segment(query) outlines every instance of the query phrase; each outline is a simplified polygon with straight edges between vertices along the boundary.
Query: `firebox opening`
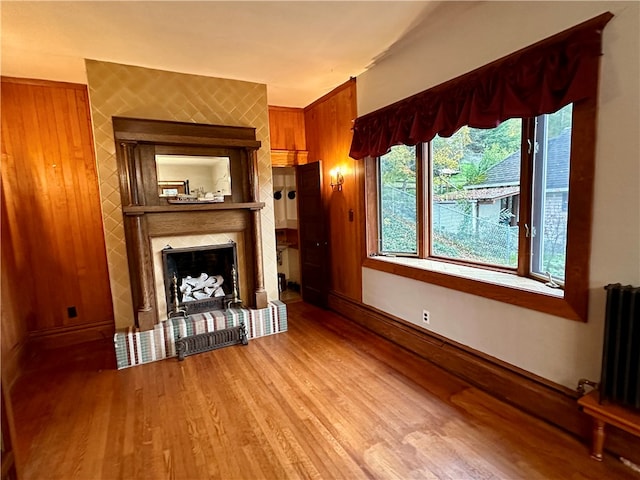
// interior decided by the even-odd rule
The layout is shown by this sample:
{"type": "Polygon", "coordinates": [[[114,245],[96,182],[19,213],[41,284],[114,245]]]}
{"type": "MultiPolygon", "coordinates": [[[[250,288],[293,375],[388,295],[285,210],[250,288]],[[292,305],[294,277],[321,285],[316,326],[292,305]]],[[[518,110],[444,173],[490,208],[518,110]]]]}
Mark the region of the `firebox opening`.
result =
{"type": "Polygon", "coordinates": [[[235,241],[224,244],[175,249],[169,246],[165,247],[162,251],[164,270],[164,279],[166,300],[168,311],[175,307],[175,292],[177,291],[179,306],[189,314],[224,309],[229,301],[234,299],[234,272],[237,272],[237,251],[235,241]],[[174,286],[174,276],[178,284],[174,286]]]}

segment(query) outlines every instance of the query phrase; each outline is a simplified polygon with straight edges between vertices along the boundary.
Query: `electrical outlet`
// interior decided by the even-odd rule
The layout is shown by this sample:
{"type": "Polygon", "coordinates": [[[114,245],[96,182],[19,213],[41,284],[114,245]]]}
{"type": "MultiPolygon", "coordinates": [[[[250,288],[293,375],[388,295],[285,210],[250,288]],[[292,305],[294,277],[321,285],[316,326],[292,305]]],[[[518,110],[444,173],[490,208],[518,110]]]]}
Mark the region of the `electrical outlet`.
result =
{"type": "Polygon", "coordinates": [[[426,310],[423,310],[422,319],[424,324],[430,324],[430,312],[426,310]]]}

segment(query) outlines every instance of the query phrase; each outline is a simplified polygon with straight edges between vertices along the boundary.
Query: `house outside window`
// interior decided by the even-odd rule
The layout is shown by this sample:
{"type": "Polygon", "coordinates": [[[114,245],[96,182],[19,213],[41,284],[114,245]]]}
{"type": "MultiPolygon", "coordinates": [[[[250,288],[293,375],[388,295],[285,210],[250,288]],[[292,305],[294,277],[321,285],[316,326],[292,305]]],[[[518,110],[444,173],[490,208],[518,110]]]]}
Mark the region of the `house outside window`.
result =
{"type": "Polygon", "coordinates": [[[567,238],[567,209],[563,200],[568,197],[572,115],[571,104],[554,113],[538,117],[532,121],[511,118],[492,129],[462,128],[449,138],[435,137],[430,143],[413,146],[397,145],[379,159],[379,254],[407,255],[506,270],[547,281],[549,274],[561,285],[564,280],[567,238]],[[422,249],[418,240],[423,230],[426,240],[422,249]],[[521,185],[527,185],[526,195],[522,196],[521,185]],[[524,242],[519,233],[520,227],[525,230],[524,242]],[[420,205],[420,198],[425,198],[425,205],[420,205]]]}

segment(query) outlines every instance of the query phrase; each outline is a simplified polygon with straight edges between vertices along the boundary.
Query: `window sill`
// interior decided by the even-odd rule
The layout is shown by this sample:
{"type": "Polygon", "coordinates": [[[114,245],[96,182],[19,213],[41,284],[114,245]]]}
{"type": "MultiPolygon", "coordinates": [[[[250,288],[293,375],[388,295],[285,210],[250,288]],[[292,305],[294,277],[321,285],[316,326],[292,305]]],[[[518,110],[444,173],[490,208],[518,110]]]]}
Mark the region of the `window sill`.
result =
{"type": "Polygon", "coordinates": [[[445,287],[480,296],[569,319],[581,321],[586,321],[586,315],[580,315],[566,298],[566,291],[559,289],[553,289],[546,286],[541,282],[507,273],[460,265],[432,260],[403,257],[380,257],[368,257],[363,263],[364,267],[386,272],[408,278],[445,287]]]}
{"type": "Polygon", "coordinates": [[[564,298],[564,291],[561,289],[554,289],[546,286],[541,282],[530,278],[522,277],[509,273],[496,271],[491,270],[435,260],[411,258],[412,257],[391,257],[379,256],[381,257],[374,257],[378,260],[391,262],[396,264],[442,274],[449,275],[494,285],[517,289],[559,298],[564,298]]]}

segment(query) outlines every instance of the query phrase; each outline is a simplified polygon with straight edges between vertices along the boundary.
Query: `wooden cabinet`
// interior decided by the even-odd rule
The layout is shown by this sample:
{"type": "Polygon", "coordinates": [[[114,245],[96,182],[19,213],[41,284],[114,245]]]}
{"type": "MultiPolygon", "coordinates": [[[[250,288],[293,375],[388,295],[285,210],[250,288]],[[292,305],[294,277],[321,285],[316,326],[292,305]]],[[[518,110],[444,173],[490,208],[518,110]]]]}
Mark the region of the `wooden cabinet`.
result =
{"type": "Polygon", "coordinates": [[[276,242],[278,246],[285,246],[291,248],[298,249],[298,230],[291,228],[276,228],[276,242]]]}
{"type": "Polygon", "coordinates": [[[306,149],[306,140],[304,110],[300,108],[283,107],[269,106],[269,113],[270,136],[271,150],[272,167],[286,167],[306,164],[308,153],[306,149]]]}
{"type": "Polygon", "coordinates": [[[293,151],[302,150],[306,150],[306,144],[305,121],[304,110],[300,108],[269,106],[268,109],[269,116],[270,138],[271,149],[276,150],[288,150],[293,151]]]}

